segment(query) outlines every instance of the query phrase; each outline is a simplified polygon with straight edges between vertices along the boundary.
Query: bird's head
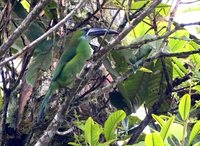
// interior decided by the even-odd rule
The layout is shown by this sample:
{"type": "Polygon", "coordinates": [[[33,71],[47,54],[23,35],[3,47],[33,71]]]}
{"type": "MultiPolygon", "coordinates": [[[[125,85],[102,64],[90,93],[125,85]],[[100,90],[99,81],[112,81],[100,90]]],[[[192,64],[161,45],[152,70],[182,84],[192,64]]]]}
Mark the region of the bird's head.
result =
{"type": "Polygon", "coordinates": [[[83,28],[82,30],[84,31],[85,35],[89,40],[94,38],[97,37],[102,36],[106,34],[110,34],[113,35],[118,34],[118,32],[114,30],[111,30],[103,28],[83,28]]]}

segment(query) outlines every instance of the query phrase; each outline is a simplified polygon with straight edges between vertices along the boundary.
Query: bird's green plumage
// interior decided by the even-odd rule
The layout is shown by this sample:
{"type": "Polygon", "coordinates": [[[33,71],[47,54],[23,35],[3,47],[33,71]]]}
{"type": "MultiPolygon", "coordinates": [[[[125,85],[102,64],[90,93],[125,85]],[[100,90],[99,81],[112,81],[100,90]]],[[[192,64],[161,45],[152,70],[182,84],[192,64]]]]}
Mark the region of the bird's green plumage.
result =
{"type": "Polygon", "coordinates": [[[54,93],[57,89],[62,87],[66,87],[73,83],[74,80],[77,74],[80,73],[80,72],[87,60],[91,57],[92,53],[92,50],[89,44],[88,40],[85,36],[83,31],[81,30],[77,30],[77,31],[73,33],[69,41],[66,41],[65,49],[54,72],[51,84],[40,107],[38,119],[39,122],[44,116],[44,114],[47,109],[50,99],[54,93]]]}
{"type": "Polygon", "coordinates": [[[86,29],[78,30],[71,35],[70,39],[66,39],[65,48],[65,49],[54,72],[51,84],[40,107],[38,119],[38,123],[44,116],[44,114],[48,107],[48,104],[51,98],[55,91],[59,88],[66,87],[70,87],[78,74],[79,74],[87,60],[91,57],[92,53],[92,50],[89,44],[88,36],[94,37],[104,35],[105,33],[112,34],[119,34],[116,32],[117,31],[98,28],[93,28],[89,29],[86,29]]]}
{"type": "MultiPolygon", "coordinates": [[[[84,32],[80,30],[79,30],[74,33],[69,41],[66,41],[66,46],[65,50],[62,55],[54,73],[52,81],[58,81],[62,84],[60,86],[64,85],[65,86],[62,82],[65,82],[68,78],[66,77],[71,75],[69,74],[79,73],[85,63],[85,61],[89,59],[92,54],[92,50],[87,39],[84,35],[84,32]],[[62,70],[64,70],[65,75],[63,75],[62,70]],[[79,65],[80,61],[82,63],[79,65]],[[68,73],[67,75],[65,74],[68,73]],[[77,63],[79,64],[76,64],[77,63]]],[[[66,83],[67,85],[69,84],[67,83],[66,83]]]]}

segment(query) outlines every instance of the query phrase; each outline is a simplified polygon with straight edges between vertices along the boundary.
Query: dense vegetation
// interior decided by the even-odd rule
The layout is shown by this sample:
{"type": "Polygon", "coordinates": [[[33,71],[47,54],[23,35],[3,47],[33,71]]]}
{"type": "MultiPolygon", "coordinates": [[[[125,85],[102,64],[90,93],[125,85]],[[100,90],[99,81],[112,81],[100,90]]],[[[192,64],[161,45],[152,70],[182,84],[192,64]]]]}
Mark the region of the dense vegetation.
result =
{"type": "Polygon", "coordinates": [[[114,145],[155,146],[174,145],[179,146],[200,145],[200,117],[199,113],[200,87],[200,43],[198,36],[200,22],[178,23],[175,18],[179,14],[199,11],[200,1],[183,2],[179,0],[170,1],[166,0],[92,0],[18,0],[5,0],[0,2],[0,109],[1,117],[0,146],[10,146],[14,145],[25,146],[33,145],[37,146],[52,145],[78,145],[103,146],[114,145]],[[39,109],[45,94],[50,85],[54,71],[61,55],[66,48],[73,32],[86,27],[91,28],[103,28],[116,30],[119,34],[111,35],[105,35],[91,40],[90,44],[94,52],[74,81],[65,88],[60,88],[51,99],[44,119],[39,122],[37,120],[39,109]],[[195,32],[188,31],[185,26],[192,26],[196,28],[195,32]],[[179,10],[183,4],[186,9],[179,10]],[[136,112],[140,108],[144,112],[136,112]]]}

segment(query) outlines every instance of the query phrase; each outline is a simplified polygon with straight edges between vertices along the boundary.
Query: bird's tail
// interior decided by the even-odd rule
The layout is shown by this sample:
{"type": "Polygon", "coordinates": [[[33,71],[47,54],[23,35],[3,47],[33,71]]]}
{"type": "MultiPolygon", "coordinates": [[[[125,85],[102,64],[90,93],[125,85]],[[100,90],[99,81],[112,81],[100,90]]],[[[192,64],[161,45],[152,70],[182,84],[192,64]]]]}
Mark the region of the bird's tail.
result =
{"type": "Polygon", "coordinates": [[[56,82],[52,82],[50,85],[50,86],[47,92],[46,93],[46,94],[43,100],[41,106],[40,104],[39,112],[37,120],[38,123],[39,121],[40,123],[41,119],[42,121],[45,115],[45,113],[48,108],[49,102],[51,98],[54,93],[58,88],[58,84],[56,82]]]}

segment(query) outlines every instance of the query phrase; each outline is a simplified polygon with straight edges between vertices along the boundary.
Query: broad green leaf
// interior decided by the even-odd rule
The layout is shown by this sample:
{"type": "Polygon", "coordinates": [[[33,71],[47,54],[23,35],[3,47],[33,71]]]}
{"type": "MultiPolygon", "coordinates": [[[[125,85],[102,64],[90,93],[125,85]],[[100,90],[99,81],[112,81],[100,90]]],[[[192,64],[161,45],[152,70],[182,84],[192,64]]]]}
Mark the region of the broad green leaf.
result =
{"type": "Polygon", "coordinates": [[[52,49],[51,49],[53,44],[51,43],[54,43],[50,40],[48,41],[44,41],[41,45],[40,43],[40,47],[44,47],[44,48],[43,52],[38,52],[36,51],[33,56],[34,56],[32,60],[30,65],[29,66],[26,76],[26,79],[29,84],[33,86],[37,80],[38,79],[39,71],[42,70],[46,70],[50,67],[51,63],[52,55],[52,49]]]}
{"type": "Polygon", "coordinates": [[[185,74],[180,68],[177,64],[173,63],[172,62],[173,66],[173,72],[174,78],[178,77],[177,78],[179,77],[180,78],[185,76],[185,74]]]}
{"type": "Polygon", "coordinates": [[[85,125],[84,130],[84,134],[86,142],[91,146],[96,146],[98,143],[99,137],[102,132],[102,130],[99,124],[94,122],[92,118],[90,117],[89,117],[86,122],[85,125]]]}
{"type": "Polygon", "coordinates": [[[200,132],[200,121],[197,121],[193,127],[191,133],[190,132],[189,144],[193,144],[192,143],[195,138],[200,132]]]}
{"type": "Polygon", "coordinates": [[[189,116],[191,104],[191,96],[189,94],[185,94],[181,99],[179,105],[179,112],[183,120],[186,120],[189,116]]]}
{"type": "MultiPolygon", "coordinates": [[[[130,34],[126,37],[127,39],[128,44],[129,43],[131,42],[128,42],[129,39],[130,41],[132,37],[133,38],[132,36],[136,37],[135,38],[142,37],[146,34],[147,34],[148,31],[148,34],[153,34],[153,33],[150,28],[151,28],[151,26],[144,22],[140,22],[130,33],[132,34],[130,34]]],[[[145,19],[146,22],[150,22],[150,20],[149,19],[145,19]]]]}
{"type": "MultiPolygon", "coordinates": [[[[153,65],[153,66],[149,68],[154,72],[151,74],[149,74],[149,77],[148,82],[143,81],[146,85],[147,83],[147,88],[143,90],[149,90],[144,92],[148,92],[147,96],[142,98],[144,101],[147,107],[151,108],[152,106],[159,97],[158,95],[162,95],[165,91],[167,87],[166,77],[165,79],[164,74],[163,66],[161,60],[157,60],[153,65]],[[161,83],[163,84],[160,84],[161,83]]],[[[165,99],[162,104],[162,105],[159,110],[160,111],[166,111],[170,108],[171,102],[172,101],[167,99],[170,97],[164,97],[165,99]]],[[[165,58],[166,67],[168,72],[169,78],[172,79],[172,63],[170,58],[165,58]]]]}
{"type": "MultiPolygon", "coordinates": [[[[127,71],[128,69],[128,63],[127,63],[124,55],[124,51],[111,51],[110,56],[114,61],[115,63],[115,70],[120,74],[121,74],[127,71]]],[[[112,76],[112,72],[110,72],[111,74],[112,76]]]]}
{"type": "MultiPolygon", "coordinates": [[[[184,64],[185,65],[183,61],[175,57],[172,57],[173,72],[173,76],[174,80],[176,78],[181,78],[185,76],[185,75],[189,73],[189,71],[185,68],[184,64]]],[[[182,85],[185,86],[189,86],[191,85],[187,82],[183,82],[182,85]]]]}
{"type": "Polygon", "coordinates": [[[152,114],[152,117],[158,122],[162,129],[163,125],[164,127],[165,122],[161,117],[154,114],[152,114]]]}
{"type": "Polygon", "coordinates": [[[119,110],[115,112],[110,115],[106,121],[104,125],[104,135],[107,141],[114,139],[115,139],[115,131],[118,124],[126,117],[126,113],[122,110],[119,110]]]}
{"type": "Polygon", "coordinates": [[[139,106],[143,104],[144,100],[144,97],[148,97],[148,84],[149,78],[148,74],[150,73],[140,72],[142,71],[137,71],[136,74],[131,75],[129,78],[121,83],[117,84],[119,85],[117,86],[120,92],[126,100],[126,101],[130,101],[130,105],[129,105],[131,112],[135,111],[139,106]]]}
{"type": "Polygon", "coordinates": [[[185,45],[189,43],[188,40],[189,36],[189,32],[186,30],[180,30],[171,35],[172,38],[170,38],[169,43],[170,49],[171,47],[171,52],[184,52],[185,50],[185,45]]]}
{"type": "MultiPolygon", "coordinates": [[[[141,106],[144,102],[148,108],[151,108],[154,103],[157,99],[159,94],[163,94],[160,92],[164,92],[167,86],[167,83],[164,77],[162,64],[160,60],[157,60],[155,63],[153,62],[149,65],[146,67],[152,71],[152,73],[149,73],[138,71],[134,74],[133,74],[128,78],[124,81],[118,84],[117,86],[120,92],[123,96],[125,98],[131,102],[130,106],[132,110],[133,111],[137,110],[137,108],[141,106]],[[161,81],[163,83],[160,85],[161,81]]],[[[168,71],[170,78],[172,78],[172,63],[170,59],[171,58],[165,58],[168,71]]],[[[171,100],[164,100],[164,103],[162,107],[161,106],[163,112],[164,109],[165,111],[169,108],[171,100]]]]}
{"type": "Polygon", "coordinates": [[[150,45],[144,45],[142,46],[133,54],[132,55],[129,59],[132,64],[136,66],[137,66],[141,65],[139,64],[140,62],[139,61],[144,58],[148,56],[149,54],[153,49],[154,48],[150,45]]]}
{"type": "Polygon", "coordinates": [[[167,138],[171,125],[172,125],[175,118],[173,115],[172,118],[171,116],[168,120],[163,126],[160,132],[160,134],[163,140],[165,140],[167,138]]]}
{"type": "MultiPolygon", "coordinates": [[[[51,65],[52,53],[53,40],[49,39],[50,40],[45,39],[47,40],[43,40],[42,42],[35,46],[32,61],[31,59],[31,64],[30,64],[27,72],[26,77],[28,83],[33,86],[37,80],[40,72],[42,69],[42,71],[47,70],[50,66],[51,65]]],[[[34,22],[30,24],[30,25],[24,33],[30,42],[34,41],[36,39],[45,33],[45,29],[43,25],[44,24],[39,23],[39,21],[34,21],[34,22]]],[[[27,16],[27,13],[24,7],[25,4],[26,6],[28,2],[25,0],[24,0],[20,2],[24,2],[21,5],[21,3],[17,1],[15,4],[13,9],[15,14],[22,20],[27,16]]],[[[22,48],[20,44],[16,45],[18,46],[13,46],[17,49],[18,49],[22,48]]],[[[19,25],[21,22],[22,21],[17,21],[15,22],[19,25]]]]}
{"type": "Polygon", "coordinates": [[[153,133],[146,135],[145,140],[145,144],[148,146],[164,146],[164,144],[163,140],[161,136],[158,132],[154,132],[156,133],[153,133]]]}
{"type": "Polygon", "coordinates": [[[183,136],[183,125],[175,123],[172,123],[171,127],[168,134],[169,136],[174,135],[180,142],[182,140],[183,136]]]}

